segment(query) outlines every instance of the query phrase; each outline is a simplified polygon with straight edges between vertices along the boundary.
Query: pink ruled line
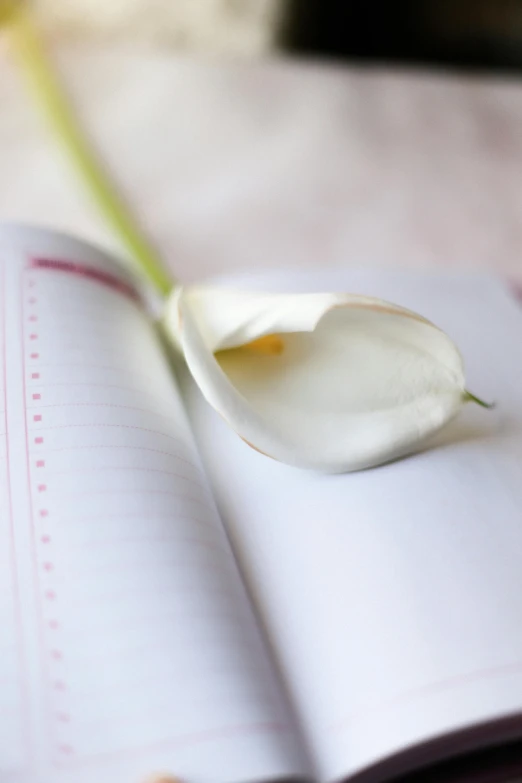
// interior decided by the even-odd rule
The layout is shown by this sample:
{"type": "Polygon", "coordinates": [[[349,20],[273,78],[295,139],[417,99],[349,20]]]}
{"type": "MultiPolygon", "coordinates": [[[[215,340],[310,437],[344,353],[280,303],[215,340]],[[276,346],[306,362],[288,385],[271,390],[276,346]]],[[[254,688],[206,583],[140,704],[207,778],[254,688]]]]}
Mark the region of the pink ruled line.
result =
{"type": "MultiPolygon", "coordinates": [[[[190,551],[183,551],[184,559],[180,559],[175,547],[165,547],[161,549],[145,549],[144,556],[127,559],[130,554],[134,555],[133,550],[120,552],[116,547],[103,554],[114,553],[119,556],[121,553],[121,558],[98,563],[97,554],[92,548],[89,557],[79,544],[75,547],[71,547],[71,559],[60,567],[63,574],[70,573],[76,575],[94,570],[97,575],[108,573],[112,576],[129,576],[143,569],[160,569],[175,570],[178,576],[183,573],[191,573],[200,569],[204,565],[205,574],[229,576],[229,563],[216,560],[205,547],[192,547],[190,551]],[[158,554],[165,555],[162,560],[157,558],[158,554]],[[76,558],[77,553],[81,557],[81,562],[76,558]]],[[[54,570],[54,564],[50,561],[46,561],[48,571],[54,570]]]]}
{"type": "Polygon", "coordinates": [[[186,476],[175,471],[137,466],[120,466],[102,465],[97,467],[82,468],[57,471],[53,471],[48,474],[52,477],[57,476],[62,476],[79,474],[107,472],[107,471],[132,473],[153,473],[182,479],[190,483],[205,493],[206,489],[202,482],[190,477],[186,476]]]}
{"type": "MultiPolygon", "coordinates": [[[[107,365],[95,363],[79,362],[68,362],[44,363],[38,362],[38,368],[50,369],[63,368],[70,368],[72,367],[86,369],[97,369],[105,371],[109,370],[130,375],[143,381],[143,376],[138,372],[127,367],[114,365],[114,364],[107,365]]],[[[39,353],[30,353],[30,359],[39,359],[39,353]]]]}
{"type": "MultiPolygon", "coordinates": [[[[219,610],[215,609],[206,611],[202,610],[197,611],[193,608],[170,607],[164,611],[153,614],[149,612],[132,616],[118,614],[117,618],[96,617],[93,622],[91,614],[80,623],[76,624],[70,621],[66,625],[68,632],[74,634],[75,642],[80,645],[84,638],[93,639],[92,635],[108,631],[112,634],[118,633],[129,628],[130,623],[133,629],[139,628],[140,632],[147,634],[150,630],[166,621],[178,618],[183,621],[190,619],[192,623],[200,622],[204,624],[217,619],[223,627],[230,626],[244,631],[248,622],[247,615],[237,610],[219,610]]],[[[216,569],[216,573],[220,573],[220,570],[216,569]]],[[[186,593],[190,597],[190,590],[186,593]]],[[[60,660],[63,655],[59,653],[60,660]]]]}
{"type": "MultiPolygon", "coordinates": [[[[116,725],[122,728],[131,726],[141,719],[141,713],[145,710],[148,718],[163,725],[172,719],[172,694],[162,689],[158,698],[152,700],[151,696],[157,692],[158,678],[150,675],[134,682],[132,686],[132,692],[137,698],[149,696],[144,707],[131,704],[127,710],[122,710],[122,702],[129,690],[129,683],[126,690],[123,684],[119,684],[112,689],[114,696],[119,697],[120,704],[114,709],[103,713],[102,720],[90,719],[82,720],[82,730],[89,736],[93,729],[103,730],[116,725]]],[[[254,681],[251,685],[249,691],[250,702],[258,706],[265,707],[269,704],[266,691],[262,682],[254,681]]],[[[193,708],[205,708],[208,704],[213,702],[212,696],[199,695],[194,697],[192,704],[193,708]]],[[[222,693],[231,675],[214,675],[215,680],[219,681],[220,687],[222,693]]],[[[163,676],[168,677],[170,672],[165,671],[163,676]]],[[[172,674],[176,670],[171,670],[172,674]]]]}
{"type": "Polygon", "coordinates": [[[117,276],[104,270],[101,270],[83,263],[67,260],[44,258],[39,258],[31,259],[31,268],[41,270],[48,270],[72,274],[85,279],[89,279],[128,297],[136,303],[141,305],[141,298],[134,287],[117,276]]]}
{"type": "Polygon", "coordinates": [[[116,550],[120,547],[126,545],[140,545],[164,543],[171,543],[187,545],[189,547],[208,549],[228,556],[231,553],[221,544],[192,536],[181,535],[175,532],[170,535],[156,535],[146,534],[142,536],[137,535],[133,536],[109,537],[105,536],[94,539],[83,539],[81,546],[86,548],[112,547],[116,550]]]}
{"type": "Polygon", "coordinates": [[[79,407],[112,408],[116,408],[119,409],[145,413],[154,415],[164,419],[175,424],[175,419],[152,409],[115,403],[108,403],[74,402],[72,403],[60,403],[39,405],[37,409],[50,408],[79,407]]]}
{"type": "Polygon", "coordinates": [[[484,680],[492,680],[522,673],[522,660],[509,664],[475,671],[436,682],[407,691],[378,704],[368,705],[337,721],[328,728],[335,732],[342,732],[348,730],[353,721],[367,720],[371,719],[373,714],[385,712],[413,703],[418,702],[431,695],[451,691],[462,686],[484,680]]]}
{"type": "MultiPolygon", "coordinates": [[[[63,600],[65,606],[72,606],[75,612],[84,608],[92,609],[94,600],[101,605],[110,602],[116,609],[119,602],[128,605],[129,601],[137,599],[143,596],[143,587],[139,584],[134,590],[130,587],[100,593],[78,594],[72,594],[72,604],[66,603],[71,597],[71,593],[67,594],[63,600]]],[[[176,590],[179,594],[202,595],[208,596],[207,588],[202,588],[198,591],[194,586],[194,582],[176,583],[176,590]]],[[[211,586],[213,595],[220,595],[229,601],[237,598],[237,591],[217,582],[211,586]]],[[[166,591],[172,588],[172,582],[169,578],[171,574],[167,574],[167,579],[162,583],[160,579],[155,582],[156,586],[160,581],[160,585],[166,591]]],[[[155,643],[146,642],[145,649],[154,649],[155,643]]],[[[168,650],[164,647],[161,654],[168,654],[168,650]]],[[[104,655],[105,645],[100,651],[100,655],[104,655]]],[[[57,597],[53,592],[49,601],[57,597]]],[[[117,659],[121,662],[123,656],[119,655],[117,659]]]]}
{"type": "MultiPolygon", "coordinates": [[[[133,694],[139,689],[149,690],[151,685],[158,686],[160,677],[164,682],[167,677],[178,676],[193,676],[194,669],[192,664],[186,665],[182,668],[179,664],[173,667],[171,659],[160,668],[156,668],[140,674],[139,678],[133,678],[133,694]]],[[[205,676],[209,675],[221,682],[225,681],[229,678],[236,679],[239,667],[237,661],[221,662],[216,662],[205,658],[205,676]]],[[[129,682],[123,680],[117,683],[111,682],[111,696],[117,695],[123,700],[129,695],[129,682]]],[[[252,659],[247,659],[242,665],[242,670],[250,671],[254,676],[259,673],[259,667],[252,659]]],[[[75,687],[75,697],[92,699],[92,689],[81,689],[75,687]]],[[[259,694],[259,688],[264,688],[263,680],[256,682],[256,696],[265,695],[266,691],[259,694]]],[[[137,717],[125,712],[124,719],[128,718],[133,722],[137,717]]],[[[172,704],[170,704],[169,715],[165,716],[172,718],[172,704]]],[[[118,726],[122,724],[122,719],[118,717],[118,726]]],[[[165,650],[160,651],[162,655],[164,660],[165,650]]],[[[148,650],[155,649],[149,645],[148,650]]]]}
{"type": "Polygon", "coordinates": [[[209,742],[231,739],[237,739],[241,737],[259,734],[289,732],[291,728],[282,722],[274,721],[247,723],[234,725],[197,732],[176,737],[169,736],[157,740],[139,748],[133,747],[91,754],[82,758],[73,758],[68,764],[63,760],[56,760],[54,764],[58,767],[84,766],[101,761],[108,761],[131,757],[135,758],[147,753],[157,750],[203,744],[209,742]]]}
{"type": "MultiPolygon", "coordinates": [[[[149,452],[172,457],[199,472],[199,469],[197,465],[175,453],[147,447],[123,445],[97,444],[92,446],[83,446],[57,447],[48,449],[49,452],[56,452],[84,450],[113,449],[118,449],[133,450],[149,452]]],[[[183,442],[179,439],[177,439],[179,443],[183,442]]]]}
{"type": "MultiPolygon", "coordinates": [[[[164,512],[152,511],[133,513],[124,512],[107,514],[103,514],[103,521],[105,525],[107,520],[134,519],[151,522],[156,520],[167,519],[177,522],[181,520],[198,525],[208,529],[215,529],[214,523],[186,514],[179,514],[176,509],[164,512]]],[[[100,522],[100,514],[99,514],[77,515],[73,517],[75,521],[100,522]]],[[[70,514],[63,520],[59,516],[56,521],[70,521],[72,516],[70,514]]],[[[41,511],[41,515],[48,516],[46,511],[43,515],[41,511]]]]}
{"type": "MultiPolygon", "coordinates": [[[[132,661],[136,656],[144,653],[164,655],[169,645],[173,643],[172,635],[165,636],[160,634],[149,634],[145,641],[141,639],[133,643],[126,641],[119,645],[114,645],[109,648],[111,654],[116,656],[122,662],[132,661]]],[[[107,654],[107,645],[97,648],[85,648],[75,650],[74,661],[81,666],[87,666],[100,659],[104,659],[107,654]]],[[[207,650],[212,643],[212,637],[207,634],[201,634],[199,627],[195,634],[193,628],[188,631],[184,629],[185,637],[190,645],[207,650]]],[[[256,655],[259,655],[259,644],[257,640],[243,636],[240,643],[242,649],[250,651],[246,660],[250,663],[256,655]]],[[[238,651],[237,642],[235,641],[228,644],[221,640],[221,654],[229,656],[229,660],[233,660],[238,651]]],[[[164,625],[154,626],[154,631],[164,631],[164,625]]],[[[176,633],[176,640],[179,636],[179,629],[176,633]]]]}
{"type": "MultiPolygon", "coordinates": [[[[27,684],[24,675],[26,664],[25,653],[23,643],[22,616],[19,581],[16,566],[17,558],[13,506],[12,502],[11,461],[9,434],[9,418],[7,388],[7,356],[6,279],[5,261],[2,265],[1,285],[2,307],[3,311],[2,320],[2,364],[4,407],[5,445],[6,451],[6,471],[9,521],[9,546],[11,561],[11,573],[14,604],[14,612],[16,644],[18,659],[18,687],[23,717],[22,729],[23,733],[22,740],[27,759],[31,754],[31,745],[29,731],[29,696],[27,684]]],[[[11,772],[22,772],[23,768],[11,772]]]]}
{"type": "Polygon", "coordinates": [[[54,425],[41,428],[39,429],[44,430],[75,429],[75,428],[86,427],[90,429],[103,428],[114,428],[136,430],[164,436],[170,440],[180,443],[183,442],[177,437],[164,432],[164,431],[141,427],[136,425],[97,423],[90,423],[88,424],[76,424],[54,425]]]}
{"type": "MultiPolygon", "coordinates": [[[[22,374],[22,379],[24,414],[25,448],[27,492],[29,507],[31,531],[31,557],[33,570],[36,575],[35,583],[36,601],[38,608],[38,635],[40,658],[40,664],[46,676],[47,682],[51,683],[51,673],[46,648],[44,632],[44,612],[42,596],[42,589],[40,571],[38,563],[38,543],[35,513],[32,491],[32,484],[31,463],[29,441],[29,430],[27,406],[27,369],[25,360],[27,339],[26,328],[26,318],[24,286],[26,278],[28,287],[34,287],[34,280],[27,279],[27,274],[30,270],[26,267],[23,271],[20,283],[20,294],[21,298],[20,309],[21,326],[20,324],[21,354],[24,358],[24,366],[22,374]]],[[[48,692],[45,698],[47,713],[51,714],[50,696],[48,692]]],[[[51,729],[49,723],[46,728],[49,744],[51,741],[51,729]]],[[[31,358],[39,356],[31,353],[31,358]]]]}
{"type": "MultiPolygon", "coordinates": [[[[103,489],[101,490],[83,490],[61,493],[61,497],[90,497],[112,495],[120,495],[126,498],[132,497],[137,498],[141,497],[150,498],[151,495],[155,495],[171,497],[178,500],[196,503],[203,507],[210,512],[214,512],[214,507],[201,498],[190,495],[168,490],[147,489],[146,491],[139,491],[135,492],[125,489],[103,489]]],[[[42,489],[38,486],[39,491],[46,491],[45,485],[41,485],[42,489]]]]}
{"type": "MultiPolygon", "coordinates": [[[[172,404],[172,401],[158,395],[146,389],[135,386],[125,386],[121,384],[101,383],[91,382],[87,381],[83,382],[74,381],[74,382],[69,381],[67,382],[41,382],[36,384],[39,388],[58,387],[68,387],[75,386],[89,388],[117,389],[123,391],[136,394],[136,393],[146,395],[152,397],[156,402],[160,402],[164,404],[172,404]]],[[[30,377],[34,380],[40,379],[40,373],[33,373],[30,377]]]]}

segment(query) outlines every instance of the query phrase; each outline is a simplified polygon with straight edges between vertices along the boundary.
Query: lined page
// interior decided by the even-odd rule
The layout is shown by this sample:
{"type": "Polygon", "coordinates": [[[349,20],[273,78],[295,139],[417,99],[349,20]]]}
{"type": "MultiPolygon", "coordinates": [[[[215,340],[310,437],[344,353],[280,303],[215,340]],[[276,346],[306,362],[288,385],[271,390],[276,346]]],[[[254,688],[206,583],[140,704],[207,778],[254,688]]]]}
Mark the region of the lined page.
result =
{"type": "MultiPolygon", "coordinates": [[[[349,290],[390,299],[422,313],[447,330],[463,351],[471,391],[498,404],[493,412],[469,405],[449,429],[423,453],[374,470],[330,477],[286,467],[251,450],[187,387],[187,395],[220,506],[257,599],[313,751],[319,777],[326,780],[350,776],[417,744],[486,722],[509,717],[509,723],[466,739],[476,742],[502,738],[501,730],[522,735],[522,311],[501,281],[486,277],[359,271],[240,281],[240,285],[305,290],[349,290]]],[[[377,781],[386,778],[384,765],[368,779],[377,781]]]]}
{"type": "Polygon", "coordinates": [[[188,780],[255,780],[301,774],[305,769],[291,719],[280,692],[188,431],[183,408],[155,335],[132,284],[94,251],[55,235],[11,230],[1,234],[0,261],[5,279],[3,293],[4,355],[2,477],[1,598],[2,628],[6,629],[0,659],[0,708],[4,717],[0,731],[0,778],[25,783],[131,782],[162,768],[188,780]]]}

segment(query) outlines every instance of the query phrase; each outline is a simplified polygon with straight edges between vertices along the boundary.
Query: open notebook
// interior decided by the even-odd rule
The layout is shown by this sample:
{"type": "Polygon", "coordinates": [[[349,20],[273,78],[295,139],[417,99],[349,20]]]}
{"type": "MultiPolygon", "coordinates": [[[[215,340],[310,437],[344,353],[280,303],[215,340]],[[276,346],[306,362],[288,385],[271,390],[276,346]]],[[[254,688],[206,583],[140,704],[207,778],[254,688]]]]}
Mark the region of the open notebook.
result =
{"type": "Polygon", "coordinates": [[[359,271],[318,272],[240,280],[242,285],[302,290],[343,289],[385,297],[422,312],[448,331],[464,351],[471,390],[499,404],[493,413],[469,406],[432,448],[414,457],[374,470],[343,476],[317,475],[278,464],[249,449],[203,401],[180,365],[177,381],[158,339],[142,296],[124,269],[85,244],[37,230],[10,227],[0,230],[1,363],[0,522],[0,783],[136,783],[153,771],[170,771],[190,783],[229,783],[285,779],[383,781],[423,768],[421,780],[491,780],[515,778],[522,725],[522,312],[503,282],[486,277],[359,271]],[[503,744],[503,770],[486,748],[503,744]],[[458,766],[450,761],[466,753],[458,766]]]}

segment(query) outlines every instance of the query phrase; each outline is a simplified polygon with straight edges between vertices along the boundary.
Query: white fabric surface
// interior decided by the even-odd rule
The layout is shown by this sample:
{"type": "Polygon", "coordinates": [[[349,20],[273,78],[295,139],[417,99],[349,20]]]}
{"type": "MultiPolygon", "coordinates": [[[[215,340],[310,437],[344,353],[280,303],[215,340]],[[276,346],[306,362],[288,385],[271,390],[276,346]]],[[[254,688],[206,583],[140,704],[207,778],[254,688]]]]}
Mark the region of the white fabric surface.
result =
{"type": "MultiPolygon", "coordinates": [[[[54,52],[79,112],[144,225],[178,275],[188,282],[215,273],[255,266],[339,264],[427,265],[436,264],[497,268],[522,278],[522,83],[505,81],[369,71],[285,61],[195,62],[166,55],[87,47],[54,52]]],[[[56,226],[114,248],[115,242],[80,189],[30,102],[4,51],[0,53],[0,217],[56,226]]]]}

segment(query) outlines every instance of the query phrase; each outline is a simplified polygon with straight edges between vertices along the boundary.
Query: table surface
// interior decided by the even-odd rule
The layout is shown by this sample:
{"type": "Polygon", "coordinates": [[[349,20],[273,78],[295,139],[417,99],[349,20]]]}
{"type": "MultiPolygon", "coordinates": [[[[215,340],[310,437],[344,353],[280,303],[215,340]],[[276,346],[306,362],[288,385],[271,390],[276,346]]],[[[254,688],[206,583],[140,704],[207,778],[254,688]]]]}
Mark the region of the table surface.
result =
{"type": "MultiPolygon", "coordinates": [[[[283,60],[242,62],[192,61],[169,54],[88,47],[53,52],[82,119],[147,230],[177,275],[188,282],[212,274],[251,267],[361,264],[493,268],[522,279],[522,81],[366,70],[283,60]]],[[[26,95],[5,51],[0,51],[0,215],[8,219],[31,221],[76,233],[110,247],[115,245],[26,95]]]]}

